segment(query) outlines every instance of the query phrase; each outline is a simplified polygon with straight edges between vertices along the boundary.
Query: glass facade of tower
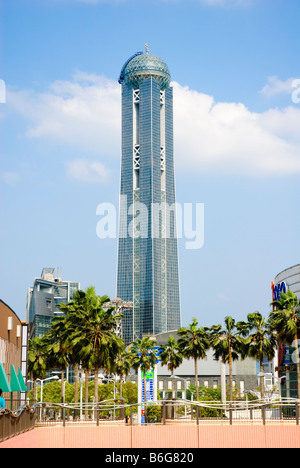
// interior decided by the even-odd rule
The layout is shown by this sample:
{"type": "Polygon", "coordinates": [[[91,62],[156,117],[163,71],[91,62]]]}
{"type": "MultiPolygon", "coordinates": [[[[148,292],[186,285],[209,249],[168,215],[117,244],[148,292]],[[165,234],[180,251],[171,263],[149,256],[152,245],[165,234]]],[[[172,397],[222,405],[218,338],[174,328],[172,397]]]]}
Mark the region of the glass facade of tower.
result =
{"type": "Polygon", "coordinates": [[[124,310],[123,335],[126,344],[145,335],[151,335],[177,329],[180,325],[180,306],[178,260],[176,225],[174,167],[173,150],[173,96],[167,67],[161,59],[150,54],[141,54],[129,61],[123,69],[119,80],[122,84],[122,151],[118,255],[117,296],[123,300],[133,302],[133,308],[124,310]]]}

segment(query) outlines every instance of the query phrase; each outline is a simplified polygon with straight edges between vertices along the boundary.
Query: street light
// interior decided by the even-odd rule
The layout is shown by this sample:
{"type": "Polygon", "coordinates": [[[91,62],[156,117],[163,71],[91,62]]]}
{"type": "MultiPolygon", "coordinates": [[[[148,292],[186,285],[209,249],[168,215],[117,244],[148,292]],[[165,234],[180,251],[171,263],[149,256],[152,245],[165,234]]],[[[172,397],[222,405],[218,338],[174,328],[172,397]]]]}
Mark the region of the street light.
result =
{"type": "MultiPolygon", "coordinates": [[[[80,414],[80,420],[84,419],[83,418],[83,387],[84,375],[81,369],[80,376],[80,414]]],[[[99,377],[102,381],[104,378],[103,374],[98,373],[98,379],[99,377]]],[[[94,375],[89,375],[87,380],[92,379],[96,376],[94,375]]]]}
{"type": "Polygon", "coordinates": [[[40,410],[40,418],[41,420],[42,410],[43,394],[43,386],[45,381],[52,380],[59,380],[59,377],[57,376],[53,376],[43,379],[37,379],[37,381],[40,381],[41,385],[41,396],[40,401],[41,405],[40,410]]]}
{"type": "Polygon", "coordinates": [[[36,380],[40,381],[41,385],[41,394],[40,403],[42,403],[43,399],[43,386],[45,381],[52,380],[59,380],[59,377],[57,376],[53,376],[46,378],[42,380],[43,379],[38,379],[36,380]]]}
{"type": "MultiPolygon", "coordinates": [[[[179,379],[184,381],[184,386],[185,398],[183,399],[187,400],[187,385],[188,381],[190,384],[190,380],[186,380],[185,378],[174,375],[173,375],[169,378],[174,379],[179,379]]],[[[191,401],[193,401],[193,396],[194,392],[193,391],[189,389],[189,390],[191,394],[191,401]]],[[[186,404],[185,402],[185,419],[186,417],[186,404]]]]}
{"type": "Polygon", "coordinates": [[[117,377],[115,376],[111,377],[113,378],[103,377],[103,379],[101,380],[108,382],[106,383],[113,382],[114,386],[114,421],[115,419],[115,404],[116,394],[116,390],[115,386],[117,377]]]}

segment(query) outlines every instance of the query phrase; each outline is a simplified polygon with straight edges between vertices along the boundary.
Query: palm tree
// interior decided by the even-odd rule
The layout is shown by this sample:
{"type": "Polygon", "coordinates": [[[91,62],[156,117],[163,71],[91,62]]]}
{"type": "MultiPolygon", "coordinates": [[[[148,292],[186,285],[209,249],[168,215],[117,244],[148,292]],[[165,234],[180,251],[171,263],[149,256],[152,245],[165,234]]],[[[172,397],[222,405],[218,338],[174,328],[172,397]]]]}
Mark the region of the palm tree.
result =
{"type": "Polygon", "coordinates": [[[123,376],[127,376],[129,374],[131,366],[131,357],[130,353],[126,351],[123,348],[117,357],[116,366],[116,372],[118,375],[120,379],[120,398],[121,400],[123,396],[122,392],[123,376]]]}
{"type": "Polygon", "coordinates": [[[63,315],[58,317],[55,317],[52,321],[52,326],[50,330],[43,336],[43,341],[45,345],[45,349],[47,353],[47,369],[52,369],[56,367],[61,368],[61,397],[63,401],[64,389],[64,375],[65,371],[69,365],[69,355],[67,343],[66,323],[66,319],[63,315]]]}
{"type": "Polygon", "coordinates": [[[195,371],[196,398],[198,401],[199,397],[198,372],[197,363],[198,359],[204,359],[206,356],[206,352],[209,347],[209,339],[207,329],[203,327],[198,327],[198,322],[195,317],[192,322],[188,328],[184,327],[179,328],[177,333],[180,337],[178,343],[180,349],[184,357],[188,359],[194,359],[195,371]]]}
{"type": "MultiPolygon", "coordinates": [[[[69,349],[75,351],[75,359],[81,362],[82,367],[85,371],[86,388],[87,390],[88,375],[89,371],[94,368],[95,374],[95,403],[98,403],[98,375],[101,367],[111,373],[115,365],[116,358],[119,351],[123,348],[124,344],[122,340],[116,336],[115,331],[117,327],[117,322],[121,319],[121,315],[114,314],[114,308],[104,308],[105,303],[110,302],[109,296],[105,295],[101,297],[95,294],[95,287],[91,286],[84,291],[80,290],[75,292],[72,301],[67,304],[60,304],[60,309],[67,314],[66,326],[68,335],[67,341],[69,349]]],[[[86,398],[88,398],[88,394],[86,389],[86,398]]]]}
{"type": "MultiPolygon", "coordinates": [[[[179,345],[176,341],[173,335],[170,335],[167,344],[161,346],[161,350],[160,357],[162,365],[168,365],[168,370],[171,372],[172,378],[174,374],[174,369],[180,366],[183,360],[183,356],[180,349],[179,345]]],[[[172,398],[175,398],[174,381],[174,377],[172,379],[172,398]]]]}
{"type": "Polygon", "coordinates": [[[222,328],[222,325],[215,325],[211,327],[211,333],[210,344],[214,350],[214,357],[217,359],[221,359],[223,363],[228,362],[229,366],[230,380],[230,401],[234,400],[233,399],[233,361],[238,359],[239,355],[238,353],[242,351],[242,348],[244,344],[244,341],[241,335],[245,332],[242,328],[238,328],[233,318],[228,315],[225,319],[225,328],[222,328]]]}
{"type": "Polygon", "coordinates": [[[94,368],[95,378],[95,403],[98,403],[98,378],[99,370],[102,368],[109,373],[113,372],[115,368],[116,360],[118,354],[125,344],[115,333],[117,327],[117,323],[121,316],[114,313],[114,308],[112,307],[105,309],[104,304],[110,301],[109,296],[95,296],[85,293],[84,306],[77,311],[76,326],[70,334],[70,340],[81,347],[80,358],[84,364],[84,369],[89,369],[94,368]]]}
{"type": "Polygon", "coordinates": [[[147,406],[146,383],[146,372],[153,368],[156,364],[157,360],[157,355],[155,351],[156,342],[149,337],[143,337],[145,338],[135,340],[132,344],[131,351],[131,365],[136,371],[140,368],[142,373],[144,385],[144,399],[145,417],[145,421],[147,421],[147,411],[146,404],[147,406]]]}
{"type": "Polygon", "coordinates": [[[297,297],[292,291],[289,290],[285,293],[281,293],[279,300],[275,300],[271,304],[275,309],[270,313],[269,320],[272,330],[276,331],[278,340],[289,345],[294,344],[297,376],[297,386],[298,398],[300,398],[300,373],[299,350],[298,340],[300,336],[300,302],[297,297]]]}
{"type": "Polygon", "coordinates": [[[237,322],[237,328],[244,328],[244,330],[248,332],[248,336],[245,341],[245,347],[242,351],[242,357],[249,356],[260,362],[260,375],[261,399],[264,400],[264,387],[263,364],[264,357],[267,357],[269,361],[275,357],[276,339],[274,334],[270,329],[269,325],[259,312],[249,313],[247,317],[247,323],[243,322],[237,322]]]}
{"type": "Polygon", "coordinates": [[[40,337],[36,337],[29,341],[28,346],[28,375],[32,378],[33,382],[33,388],[31,396],[31,400],[34,401],[35,395],[36,383],[37,379],[44,379],[46,376],[46,359],[45,346],[43,341],[40,337]]]}
{"type": "MultiPolygon", "coordinates": [[[[77,290],[74,294],[72,300],[66,304],[62,303],[58,304],[61,311],[65,314],[66,320],[65,324],[66,330],[66,342],[69,354],[70,363],[74,368],[74,383],[75,387],[74,398],[75,408],[77,407],[79,398],[79,367],[82,362],[80,359],[81,345],[79,336],[72,340],[73,332],[82,324],[82,313],[83,311],[87,312],[89,308],[89,304],[91,301],[92,297],[96,296],[95,289],[92,285],[91,287],[87,288],[85,292],[81,290],[77,290]]],[[[85,403],[88,404],[88,385],[87,387],[89,370],[85,369],[86,392],[85,393],[85,403]]],[[[75,411],[75,419],[78,415],[76,409],[75,411]]]]}
{"type": "MultiPolygon", "coordinates": [[[[69,301],[67,304],[63,303],[58,304],[60,309],[65,315],[66,342],[69,354],[70,363],[74,368],[74,383],[75,387],[74,398],[75,407],[78,405],[79,393],[78,385],[79,381],[79,368],[80,358],[79,360],[80,344],[77,342],[73,342],[70,338],[70,334],[76,327],[76,322],[78,321],[79,311],[82,306],[82,301],[83,291],[78,290],[74,293],[72,301],[69,301]]],[[[75,419],[77,416],[77,412],[75,409],[75,419]]]]}

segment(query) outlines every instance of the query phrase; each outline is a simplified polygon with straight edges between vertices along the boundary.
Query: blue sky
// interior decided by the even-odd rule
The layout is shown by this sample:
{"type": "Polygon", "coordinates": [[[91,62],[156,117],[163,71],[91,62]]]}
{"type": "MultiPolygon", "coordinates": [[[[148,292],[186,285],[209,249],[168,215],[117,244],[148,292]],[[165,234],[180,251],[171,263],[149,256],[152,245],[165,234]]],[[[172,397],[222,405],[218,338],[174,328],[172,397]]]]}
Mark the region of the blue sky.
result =
{"type": "Polygon", "coordinates": [[[80,281],[82,289],[93,283],[97,292],[115,297],[117,252],[117,239],[99,239],[96,234],[98,203],[109,202],[118,207],[120,172],[120,86],[117,81],[122,66],[126,59],[149,42],[150,52],[163,58],[170,68],[174,90],[174,111],[177,202],[182,203],[205,203],[205,241],[200,250],[186,250],[184,238],[179,241],[182,323],[186,326],[195,315],[202,326],[221,323],[227,314],[239,320],[257,309],[267,317],[271,298],[270,284],[278,272],[300,262],[299,249],[300,102],[299,35],[300,4],[298,0],[81,0],[1,0],[1,33],[0,78],[6,83],[6,102],[0,104],[1,148],[0,178],[1,182],[1,298],[12,307],[21,319],[25,319],[27,288],[45,267],[61,267],[64,280],[80,281]]]}

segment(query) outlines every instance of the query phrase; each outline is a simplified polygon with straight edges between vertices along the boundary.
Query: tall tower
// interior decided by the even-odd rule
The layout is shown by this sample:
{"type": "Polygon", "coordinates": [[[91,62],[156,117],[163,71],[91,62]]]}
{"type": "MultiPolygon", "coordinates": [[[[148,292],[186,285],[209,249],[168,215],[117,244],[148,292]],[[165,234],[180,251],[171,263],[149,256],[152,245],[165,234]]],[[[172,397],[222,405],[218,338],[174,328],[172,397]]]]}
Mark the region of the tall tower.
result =
{"type": "Polygon", "coordinates": [[[117,296],[126,301],[132,301],[133,308],[124,310],[123,331],[123,338],[126,344],[145,335],[152,335],[177,329],[181,325],[178,260],[175,202],[175,187],[173,145],[173,91],[170,85],[170,72],[164,61],[158,57],[149,53],[146,46],[146,53],[138,52],[126,61],[121,71],[119,81],[122,86],[122,150],[117,277],[117,296]]]}

